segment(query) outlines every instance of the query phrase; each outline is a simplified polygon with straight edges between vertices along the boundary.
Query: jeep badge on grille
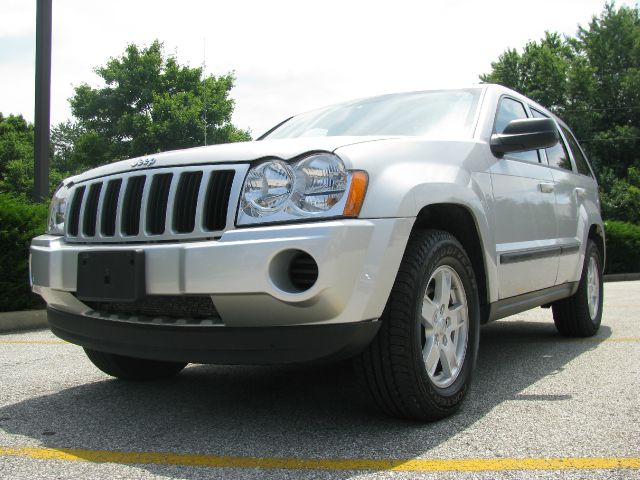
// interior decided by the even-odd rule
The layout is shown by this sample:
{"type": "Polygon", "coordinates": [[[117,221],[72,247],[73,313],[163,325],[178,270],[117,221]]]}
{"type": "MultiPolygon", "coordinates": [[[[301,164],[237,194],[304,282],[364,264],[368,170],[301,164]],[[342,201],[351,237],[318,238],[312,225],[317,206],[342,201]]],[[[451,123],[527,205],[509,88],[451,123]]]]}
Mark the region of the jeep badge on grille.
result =
{"type": "Polygon", "coordinates": [[[156,160],[152,157],[148,157],[150,158],[142,158],[135,160],[131,163],[131,168],[148,167],[154,164],[156,160]]]}

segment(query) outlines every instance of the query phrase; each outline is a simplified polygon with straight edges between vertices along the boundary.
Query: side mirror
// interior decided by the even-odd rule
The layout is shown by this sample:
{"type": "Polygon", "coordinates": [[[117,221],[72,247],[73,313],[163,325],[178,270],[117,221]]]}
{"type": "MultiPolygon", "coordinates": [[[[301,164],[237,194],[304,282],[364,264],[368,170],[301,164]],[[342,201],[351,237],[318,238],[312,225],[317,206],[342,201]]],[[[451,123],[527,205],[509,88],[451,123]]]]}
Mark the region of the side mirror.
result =
{"type": "Polygon", "coordinates": [[[525,119],[519,119],[510,121],[502,132],[491,136],[490,148],[495,155],[500,157],[509,152],[518,152],[552,147],[557,144],[559,138],[557,128],[554,121],[549,118],[529,118],[525,119]]]}

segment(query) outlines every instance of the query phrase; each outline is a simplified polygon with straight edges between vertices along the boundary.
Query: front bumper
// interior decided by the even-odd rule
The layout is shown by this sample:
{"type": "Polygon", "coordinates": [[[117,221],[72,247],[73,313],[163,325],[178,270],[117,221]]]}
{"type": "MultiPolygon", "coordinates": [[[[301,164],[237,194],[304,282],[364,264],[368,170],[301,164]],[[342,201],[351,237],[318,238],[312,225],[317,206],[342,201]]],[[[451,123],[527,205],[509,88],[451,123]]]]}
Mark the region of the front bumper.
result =
{"type": "Polygon", "coordinates": [[[226,231],[219,240],[174,243],[105,245],[68,243],[61,237],[46,235],[33,239],[31,249],[31,277],[34,291],[40,294],[55,311],[95,318],[95,312],[76,298],[78,253],[92,250],[141,249],[145,252],[146,291],[147,295],[210,295],[225,327],[273,327],[316,324],[341,324],[374,320],[380,316],[390,292],[414,219],[409,217],[396,219],[342,220],[293,225],[247,228],[226,231]],[[274,260],[280,253],[292,249],[301,250],[311,255],[319,265],[317,282],[309,289],[298,293],[282,290],[274,280],[274,260]]]}
{"type": "Polygon", "coordinates": [[[259,327],[191,326],[133,324],[116,320],[96,318],[72,314],[48,307],[48,319],[52,330],[57,336],[70,342],[90,349],[122,355],[156,360],[195,363],[238,364],[271,364],[339,360],[353,356],[369,344],[379,329],[380,322],[360,322],[341,324],[313,325],[265,328],[259,327]]]}

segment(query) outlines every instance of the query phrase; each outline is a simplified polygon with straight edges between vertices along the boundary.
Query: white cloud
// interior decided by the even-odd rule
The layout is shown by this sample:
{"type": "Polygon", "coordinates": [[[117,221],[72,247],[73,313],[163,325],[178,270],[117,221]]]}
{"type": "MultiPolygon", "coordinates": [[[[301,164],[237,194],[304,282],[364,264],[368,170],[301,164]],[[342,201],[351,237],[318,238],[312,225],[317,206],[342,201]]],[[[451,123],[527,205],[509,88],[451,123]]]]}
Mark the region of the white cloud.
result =
{"type": "MultiPolygon", "coordinates": [[[[535,3],[500,0],[432,2],[402,0],[390,1],[330,0],[319,2],[242,0],[231,2],[192,1],[177,2],[152,0],[95,2],[76,0],[53,0],[52,123],[63,121],[71,115],[67,100],[73,94],[73,86],[83,82],[97,84],[100,80],[92,71],[94,67],[121,53],[127,43],[149,44],[155,37],[165,42],[167,52],[176,53],[180,62],[201,65],[203,58],[203,42],[206,37],[206,60],[208,73],[221,74],[235,69],[238,83],[232,94],[236,101],[235,123],[258,134],[289,115],[339,101],[367,95],[477,82],[478,74],[489,71],[491,62],[507,47],[521,48],[527,40],[540,38],[546,29],[574,35],[578,23],[584,24],[601,11],[604,2],[597,0],[541,0],[535,3]]],[[[3,19],[0,29],[0,111],[19,113],[33,119],[33,69],[5,53],[11,43],[2,39],[18,37],[33,41],[35,22],[34,2],[3,0],[0,15],[3,19]]],[[[617,3],[634,5],[633,0],[617,3]]]]}

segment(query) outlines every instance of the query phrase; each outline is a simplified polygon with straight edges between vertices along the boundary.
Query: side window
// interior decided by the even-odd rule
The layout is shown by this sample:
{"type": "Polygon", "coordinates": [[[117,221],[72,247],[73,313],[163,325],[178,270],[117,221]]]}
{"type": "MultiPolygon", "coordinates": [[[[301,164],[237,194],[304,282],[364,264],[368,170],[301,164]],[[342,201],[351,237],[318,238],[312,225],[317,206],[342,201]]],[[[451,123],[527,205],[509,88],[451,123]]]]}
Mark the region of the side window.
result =
{"type": "Polygon", "coordinates": [[[575,138],[571,132],[564,127],[562,125],[561,128],[566,138],[573,155],[576,165],[578,172],[585,175],[592,176],[592,174],[586,159],[583,154],[575,138]]]}
{"type": "MultiPolygon", "coordinates": [[[[495,133],[502,133],[507,125],[511,120],[527,118],[527,114],[523,104],[520,102],[508,97],[503,97],[500,102],[495,120],[495,133]]],[[[539,163],[539,157],[536,150],[522,152],[510,153],[505,156],[534,163],[539,163]]]]}
{"type": "Polygon", "coordinates": [[[561,137],[558,143],[553,147],[546,149],[547,158],[550,166],[572,171],[572,167],[567,150],[561,137]]]}
{"type": "MultiPolygon", "coordinates": [[[[572,171],[572,167],[567,150],[562,138],[560,138],[558,143],[553,147],[545,149],[548,161],[550,166],[572,171]]],[[[548,116],[532,108],[531,110],[535,118],[548,118],[548,116]]]]}

